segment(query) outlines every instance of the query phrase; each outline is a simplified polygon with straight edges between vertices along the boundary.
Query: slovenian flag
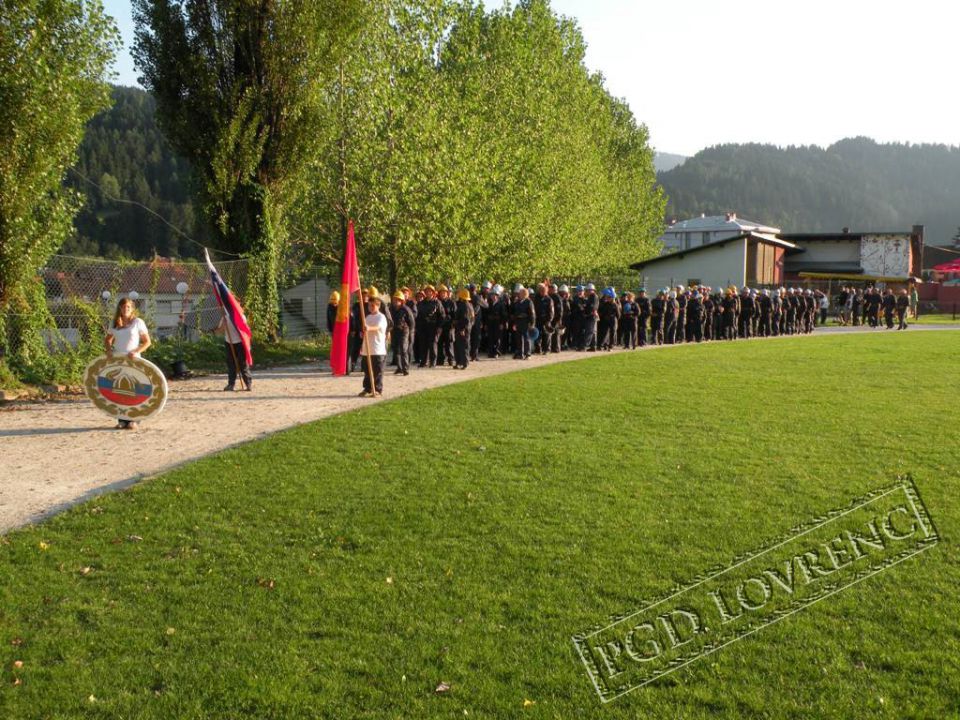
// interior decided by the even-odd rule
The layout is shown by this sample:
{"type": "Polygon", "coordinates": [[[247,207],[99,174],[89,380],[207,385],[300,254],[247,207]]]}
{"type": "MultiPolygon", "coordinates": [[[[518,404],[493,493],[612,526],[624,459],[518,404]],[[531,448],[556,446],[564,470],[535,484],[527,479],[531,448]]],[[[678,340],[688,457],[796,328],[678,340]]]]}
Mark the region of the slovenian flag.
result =
{"type": "Polygon", "coordinates": [[[206,262],[210,271],[214,294],[220,307],[224,309],[226,317],[240,338],[245,352],[247,365],[252,367],[253,361],[251,347],[252,333],[240,305],[221,278],[210,259],[209,254],[205,248],[206,262]]]}
{"type": "Polygon", "coordinates": [[[348,355],[348,342],[351,299],[354,293],[359,291],[359,271],[356,252],[353,221],[351,219],[348,224],[339,303],[335,322],[331,352],[331,367],[334,376],[344,375],[347,371],[348,355]]]}

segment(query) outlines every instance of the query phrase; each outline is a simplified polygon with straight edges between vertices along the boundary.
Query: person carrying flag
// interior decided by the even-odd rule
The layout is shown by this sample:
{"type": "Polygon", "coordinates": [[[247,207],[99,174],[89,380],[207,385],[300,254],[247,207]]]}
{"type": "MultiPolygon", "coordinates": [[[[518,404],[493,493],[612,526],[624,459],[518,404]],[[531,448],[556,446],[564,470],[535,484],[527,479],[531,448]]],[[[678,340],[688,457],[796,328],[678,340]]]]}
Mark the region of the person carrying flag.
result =
{"type": "Polygon", "coordinates": [[[228,383],[223,391],[234,391],[238,372],[247,391],[252,390],[250,368],[253,363],[251,348],[252,332],[241,306],[222,279],[210,259],[208,251],[204,248],[206,262],[211,275],[210,279],[216,301],[221,311],[222,317],[216,331],[224,334],[225,339],[228,376],[228,383]]]}

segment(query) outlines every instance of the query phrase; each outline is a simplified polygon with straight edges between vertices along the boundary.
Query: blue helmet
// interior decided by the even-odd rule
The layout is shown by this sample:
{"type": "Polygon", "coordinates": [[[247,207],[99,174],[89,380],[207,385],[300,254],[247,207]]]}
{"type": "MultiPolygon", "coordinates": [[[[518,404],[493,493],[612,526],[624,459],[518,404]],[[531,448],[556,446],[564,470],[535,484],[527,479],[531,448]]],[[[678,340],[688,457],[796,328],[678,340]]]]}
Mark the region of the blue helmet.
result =
{"type": "Polygon", "coordinates": [[[584,286],[579,284],[578,284],[575,289],[577,293],[583,292],[584,290],[584,286]]]}
{"type": "Polygon", "coordinates": [[[613,288],[609,287],[606,287],[602,292],[603,296],[611,298],[615,298],[615,292],[613,288]]]}

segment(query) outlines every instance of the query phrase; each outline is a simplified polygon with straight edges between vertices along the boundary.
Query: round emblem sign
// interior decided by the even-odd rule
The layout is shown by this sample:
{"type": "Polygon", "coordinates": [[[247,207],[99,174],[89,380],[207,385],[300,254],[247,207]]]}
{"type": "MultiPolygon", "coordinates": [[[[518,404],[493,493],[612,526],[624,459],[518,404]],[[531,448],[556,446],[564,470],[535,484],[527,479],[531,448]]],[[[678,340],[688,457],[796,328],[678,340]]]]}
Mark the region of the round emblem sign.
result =
{"type": "Polygon", "coordinates": [[[120,420],[137,421],[147,419],[161,412],[167,399],[168,387],[164,375],[156,365],[144,359],[124,356],[103,356],[93,361],[87,366],[84,376],[84,385],[86,393],[96,407],[112,417],[120,420]]]}

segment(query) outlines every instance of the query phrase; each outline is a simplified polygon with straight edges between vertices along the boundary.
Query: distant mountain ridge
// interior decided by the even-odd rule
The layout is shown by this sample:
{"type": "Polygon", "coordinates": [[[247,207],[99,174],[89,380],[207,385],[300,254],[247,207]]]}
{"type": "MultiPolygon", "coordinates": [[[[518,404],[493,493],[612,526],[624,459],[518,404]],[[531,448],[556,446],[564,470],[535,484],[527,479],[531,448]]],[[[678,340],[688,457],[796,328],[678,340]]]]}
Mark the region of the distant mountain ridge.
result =
{"type": "Polygon", "coordinates": [[[660,152],[656,152],[654,158],[654,166],[657,173],[665,172],[673,169],[681,164],[689,158],[686,156],[676,154],[660,152]]]}
{"type": "Polygon", "coordinates": [[[814,146],[786,147],[758,144],[729,144],[707,148],[674,168],[658,173],[658,178],[669,197],[668,217],[684,218],[734,211],[745,217],[792,232],[826,232],[848,227],[857,230],[901,230],[924,224],[926,245],[947,245],[960,224],[960,147],[942,145],[880,144],[866,137],[843,139],[825,149],[814,146]]]}

